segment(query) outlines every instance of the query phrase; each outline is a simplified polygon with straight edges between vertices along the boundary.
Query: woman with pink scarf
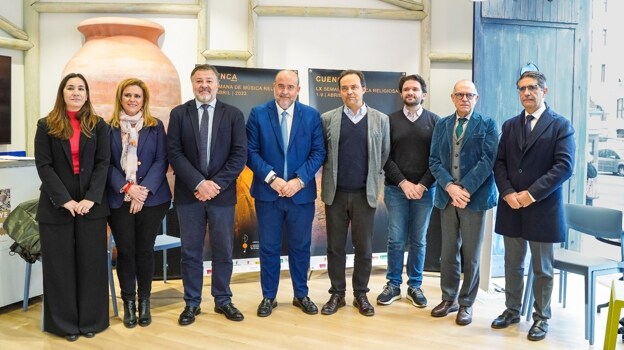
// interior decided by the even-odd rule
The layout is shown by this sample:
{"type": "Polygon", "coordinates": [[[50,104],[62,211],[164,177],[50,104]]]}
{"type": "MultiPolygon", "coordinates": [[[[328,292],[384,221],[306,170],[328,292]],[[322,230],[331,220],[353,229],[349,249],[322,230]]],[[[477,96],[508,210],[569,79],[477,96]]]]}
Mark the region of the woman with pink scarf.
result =
{"type": "Polygon", "coordinates": [[[168,165],[166,150],[166,136],[163,123],[149,113],[149,90],[144,82],[136,78],[122,80],[117,89],[114,110],[110,121],[111,131],[111,160],[108,173],[107,190],[111,213],[108,220],[117,248],[117,263],[116,267],[124,308],[123,324],[130,329],[137,325],[148,326],[151,322],[150,304],[151,284],[154,272],[154,255],[153,248],[156,236],[162,221],[170,205],[171,195],[166,176],[168,165]],[[137,294],[139,318],[137,318],[137,294]]]}

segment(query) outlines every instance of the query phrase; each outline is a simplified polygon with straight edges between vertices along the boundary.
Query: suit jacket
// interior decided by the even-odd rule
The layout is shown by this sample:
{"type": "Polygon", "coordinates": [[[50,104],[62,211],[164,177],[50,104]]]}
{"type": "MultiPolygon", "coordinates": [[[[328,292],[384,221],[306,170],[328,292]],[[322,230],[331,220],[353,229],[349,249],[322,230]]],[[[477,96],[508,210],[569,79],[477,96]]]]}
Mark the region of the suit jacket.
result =
{"type": "Polygon", "coordinates": [[[200,143],[198,111],[194,99],[176,107],[171,111],[167,137],[169,161],[174,171],[176,178],[174,189],[174,200],[178,203],[188,204],[198,200],[194,197],[194,190],[203,179],[210,179],[222,187],[219,194],[209,202],[219,206],[230,206],[236,204],[236,179],[244,168],[247,157],[247,145],[244,116],[240,110],[235,107],[217,100],[214,112],[209,164],[207,177],[202,174],[200,163],[200,143]]]}
{"type": "Polygon", "coordinates": [[[494,169],[497,184],[500,194],[495,226],[495,231],[502,235],[512,237],[521,237],[527,240],[541,242],[564,242],[566,233],[562,183],[569,179],[573,171],[575,154],[574,131],[569,120],[547,107],[536,123],[528,139],[526,148],[523,149],[522,135],[524,123],[524,112],[517,116],[508,120],[503,124],[501,137],[494,169]],[[506,194],[527,190],[536,201],[526,208],[512,209],[503,199],[506,194]]]}
{"type": "MultiPolygon", "coordinates": [[[[147,198],[144,204],[147,207],[155,206],[170,201],[171,195],[168,183],[166,180],[166,173],[168,168],[166,136],[162,121],[157,120],[158,125],[151,127],[144,127],[140,130],[139,135],[137,152],[138,162],[138,169],[136,175],[137,184],[146,187],[149,191],[147,198]]],[[[108,200],[111,208],[119,208],[123,203],[125,193],[120,193],[120,189],[127,183],[125,171],[121,167],[122,144],[120,127],[111,128],[111,141],[110,145],[111,153],[111,160],[108,172],[107,190],[108,200]]]]}
{"type": "MultiPolygon", "coordinates": [[[[390,148],[389,119],[387,115],[367,105],[368,131],[368,171],[366,185],[366,191],[368,203],[373,209],[377,207],[378,196],[383,174],[383,168],[389,156],[390,148]]],[[[321,198],[325,204],[331,205],[334,199],[337,185],[338,157],[341,123],[344,106],[341,106],[333,110],[323,113],[321,117],[325,138],[325,143],[327,152],[325,161],[323,166],[322,179],[321,198]]]]}
{"type": "Polygon", "coordinates": [[[299,176],[306,186],[292,197],[294,203],[299,204],[313,202],[317,196],[315,175],[321,166],[325,158],[324,140],[319,112],[315,109],[296,101],[294,108],[291,130],[290,129],[288,148],[285,156],[283,149],[283,141],[275,99],[252,108],[247,124],[248,152],[248,160],[247,164],[254,174],[250,192],[255,199],[263,201],[273,201],[278,199],[278,194],[265,181],[268,174],[273,171],[281,178],[288,180],[299,176]],[[288,159],[288,174],[283,173],[284,156],[288,159]]]}
{"type": "Polygon", "coordinates": [[[38,221],[44,223],[70,223],[73,219],[71,213],[62,206],[70,200],[80,201],[85,198],[95,203],[85,218],[100,218],[105,217],[110,213],[105,191],[110,155],[109,126],[100,117],[90,138],[81,132],[79,143],[79,194],[77,198],[71,191],[75,177],[69,140],[62,140],[48,134],[47,117],[39,120],[35,137],[35,164],[42,183],[37,216],[38,221]]]}
{"type": "Polygon", "coordinates": [[[444,188],[451,182],[462,186],[470,193],[470,201],[466,208],[475,211],[480,211],[490,209],[496,205],[496,188],[492,169],[496,155],[498,136],[497,127],[494,120],[473,112],[460,141],[460,170],[461,178],[457,182],[451,175],[453,140],[455,130],[455,113],[440,120],[435,126],[432,141],[429,163],[431,171],[437,181],[437,188],[433,205],[440,209],[445,208],[451,198],[444,188]]]}

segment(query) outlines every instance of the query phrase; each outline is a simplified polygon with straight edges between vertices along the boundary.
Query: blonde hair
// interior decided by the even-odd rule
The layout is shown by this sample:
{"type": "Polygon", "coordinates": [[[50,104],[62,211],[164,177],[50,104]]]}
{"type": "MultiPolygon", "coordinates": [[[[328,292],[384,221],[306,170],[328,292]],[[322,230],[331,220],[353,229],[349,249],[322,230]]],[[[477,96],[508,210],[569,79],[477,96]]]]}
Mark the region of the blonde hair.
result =
{"type": "Polygon", "coordinates": [[[116,92],[116,97],[112,117],[109,123],[112,127],[119,127],[120,119],[119,115],[123,108],[121,104],[123,92],[128,86],[137,86],[142,89],[143,95],[143,108],[142,106],[144,122],[143,127],[152,127],[157,125],[157,119],[151,115],[149,107],[149,91],[147,85],[141,80],[137,78],[127,78],[119,83],[116,92]]]}
{"type": "Polygon", "coordinates": [[[75,78],[79,78],[84,82],[86,93],[86,101],[77,113],[76,117],[80,122],[80,127],[81,131],[86,137],[90,138],[97,124],[99,119],[91,103],[89,89],[87,82],[83,75],[79,73],[69,73],[64,77],[59,85],[54,106],[47,116],[48,134],[52,136],[63,140],[67,140],[71,138],[73,134],[73,129],[70,123],[69,118],[66,112],[66,105],[64,97],[64,89],[70,79],[75,78]]]}

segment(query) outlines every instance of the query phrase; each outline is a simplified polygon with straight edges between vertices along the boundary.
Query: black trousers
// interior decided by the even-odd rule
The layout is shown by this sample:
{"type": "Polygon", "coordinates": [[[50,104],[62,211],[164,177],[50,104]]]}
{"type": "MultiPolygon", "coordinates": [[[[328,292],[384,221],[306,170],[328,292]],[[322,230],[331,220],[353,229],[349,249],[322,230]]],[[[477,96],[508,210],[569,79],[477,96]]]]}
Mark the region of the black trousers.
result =
{"type": "Polygon", "coordinates": [[[77,215],[71,223],[63,224],[55,224],[43,223],[39,224],[42,260],[44,291],[44,330],[51,333],[62,336],[70,334],[83,334],[89,332],[99,332],[109,327],[107,259],[106,224],[106,218],[90,219],[77,215]]]}
{"type": "Polygon", "coordinates": [[[109,222],[117,249],[117,263],[116,268],[123,300],[134,300],[137,294],[139,299],[150,299],[151,285],[154,273],[154,254],[153,247],[158,230],[167,211],[170,206],[169,202],[151,207],[144,207],[136,214],[130,214],[130,203],[125,201],[119,209],[111,209],[109,222]]]}
{"type": "Polygon", "coordinates": [[[325,205],[327,232],[327,245],[328,273],[331,283],[330,294],[345,295],[346,287],[345,271],[346,265],[346,247],[349,224],[351,226],[352,242],[354,249],[354,267],[352,279],[353,292],[354,296],[365,294],[369,291],[368,284],[372,268],[372,242],[374,223],[375,208],[370,207],[367,200],[367,196],[365,191],[353,193],[336,191],[334,202],[330,205],[325,205]]]}

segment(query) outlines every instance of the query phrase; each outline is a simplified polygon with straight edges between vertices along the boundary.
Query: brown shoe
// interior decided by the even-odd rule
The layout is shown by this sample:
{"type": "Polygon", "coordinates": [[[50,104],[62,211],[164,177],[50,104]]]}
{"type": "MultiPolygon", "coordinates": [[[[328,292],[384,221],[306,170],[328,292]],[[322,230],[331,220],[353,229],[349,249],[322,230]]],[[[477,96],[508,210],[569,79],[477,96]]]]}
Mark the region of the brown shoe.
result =
{"type": "Polygon", "coordinates": [[[346,305],[344,296],[337,294],[331,294],[330,298],[326,304],[322,307],[321,313],[324,315],[331,315],[335,313],[336,313],[337,309],[346,305]]]}
{"type": "Polygon", "coordinates": [[[447,316],[450,312],[454,312],[458,311],[459,307],[458,303],[455,301],[442,301],[440,304],[433,308],[431,312],[431,316],[436,317],[442,317],[447,316]]]}
{"type": "Polygon", "coordinates": [[[468,306],[459,306],[458,315],[457,313],[456,320],[456,324],[463,326],[470,324],[472,321],[472,307],[468,306]]]}
{"type": "Polygon", "coordinates": [[[370,303],[366,295],[367,294],[361,294],[357,296],[356,295],[353,301],[353,306],[357,307],[359,311],[359,313],[365,316],[374,316],[375,313],[374,308],[370,303]]]}

